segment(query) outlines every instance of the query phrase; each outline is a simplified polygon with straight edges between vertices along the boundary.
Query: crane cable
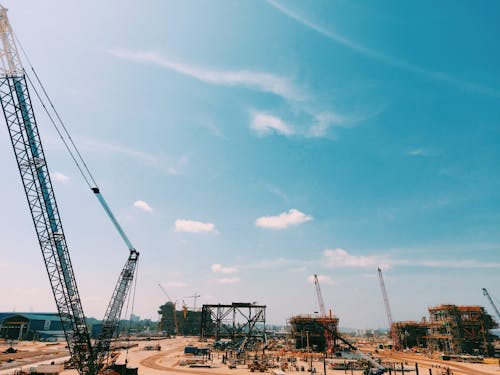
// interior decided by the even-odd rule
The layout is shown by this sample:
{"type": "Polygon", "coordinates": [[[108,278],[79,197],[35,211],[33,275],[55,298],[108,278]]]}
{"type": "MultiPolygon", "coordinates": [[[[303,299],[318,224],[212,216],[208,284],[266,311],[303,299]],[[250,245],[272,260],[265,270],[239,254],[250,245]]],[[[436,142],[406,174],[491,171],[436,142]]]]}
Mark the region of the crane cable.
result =
{"type": "Polygon", "coordinates": [[[26,76],[37,97],[44,109],[51,123],[59,135],[77,168],[85,181],[90,188],[97,187],[97,183],[88,167],[65,124],[55,107],[43,84],[40,79],[19,39],[15,33],[13,33],[22,53],[34,75],[34,76],[57,119],[62,128],[62,132],[54,119],[37,89],[34,83],[27,72],[23,69],[26,76]]]}
{"type": "Polygon", "coordinates": [[[33,73],[35,78],[57,119],[62,129],[62,131],[57,124],[46,105],[42,97],[27,72],[23,69],[24,73],[51,122],[70,155],[74,163],[88,186],[92,191],[121,237],[130,251],[135,251],[135,248],[114,215],[106,201],[100,192],[100,190],[82,155],[72,138],[64,122],[56,109],[45,88],[34,68],[28,56],[16,34],[12,33],[20,48],[33,73]]]}

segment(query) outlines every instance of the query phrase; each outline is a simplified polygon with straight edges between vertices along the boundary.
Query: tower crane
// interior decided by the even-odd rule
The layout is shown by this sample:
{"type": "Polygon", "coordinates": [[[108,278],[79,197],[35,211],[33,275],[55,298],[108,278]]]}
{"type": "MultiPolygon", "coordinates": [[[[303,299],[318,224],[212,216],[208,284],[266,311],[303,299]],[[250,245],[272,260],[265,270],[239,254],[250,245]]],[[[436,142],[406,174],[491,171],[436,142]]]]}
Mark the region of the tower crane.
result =
{"type": "MultiPolygon", "coordinates": [[[[116,330],[124,303],[134,276],[139,255],[126,236],[100,192],[96,184],[90,187],[129,249],[129,256],[117,282],[103,320],[103,329],[94,346],[91,342],[62,224],[33,107],[27,82],[29,78],[22,65],[11,26],[7,17],[7,9],[0,5],[0,101],[33,222],[67,343],[73,363],[81,375],[96,375],[101,368],[109,352],[111,338],[116,330]]],[[[43,91],[54,109],[45,90],[42,85],[43,91]]],[[[95,182],[87,168],[91,181],[95,182]]],[[[67,135],[72,142],[71,137],[65,128],[67,135]]],[[[57,118],[62,122],[56,111],[57,118]]],[[[35,88],[36,95],[40,97],[35,88]]]]}
{"type": "Polygon", "coordinates": [[[193,310],[196,311],[196,302],[199,297],[200,297],[202,296],[196,293],[198,292],[195,292],[194,295],[190,296],[185,296],[182,298],[190,298],[194,300],[193,303],[193,310]]]}
{"type": "Polygon", "coordinates": [[[486,288],[482,288],[483,293],[487,298],[492,306],[500,322],[500,312],[494,302],[492,298],[488,292],[486,288]]]}
{"type": "Polygon", "coordinates": [[[380,267],[378,267],[378,274],[380,285],[381,290],[384,302],[387,318],[389,326],[390,332],[393,342],[394,347],[397,349],[399,348],[399,343],[398,336],[396,331],[393,327],[393,322],[389,302],[385,285],[383,278],[382,271],[380,267]]]}
{"type": "Polygon", "coordinates": [[[331,352],[333,349],[333,337],[331,333],[327,328],[328,324],[326,320],[327,318],[323,297],[322,295],[318,277],[315,273],[314,275],[314,280],[316,291],[318,302],[320,313],[320,318],[323,320],[324,330],[325,343],[328,351],[331,352]]]}
{"type": "Polygon", "coordinates": [[[178,334],[178,326],[176,312],[176,304],[178,300],[174,301],[172,300],[166,291],[161,284],[157,284],[166,296],[169,303],[170,302],[172,305],[172,310],[174,325],[175,330],[174,334],[178,334]]]}

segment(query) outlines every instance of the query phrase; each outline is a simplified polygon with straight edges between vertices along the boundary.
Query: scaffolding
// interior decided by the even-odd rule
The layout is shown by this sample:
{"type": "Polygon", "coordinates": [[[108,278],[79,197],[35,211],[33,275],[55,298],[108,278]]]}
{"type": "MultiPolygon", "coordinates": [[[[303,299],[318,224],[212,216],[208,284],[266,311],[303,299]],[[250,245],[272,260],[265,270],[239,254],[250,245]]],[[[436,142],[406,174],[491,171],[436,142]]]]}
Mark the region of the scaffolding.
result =
{"type": "Polygon", "coordinates": [[[240,339],[265,339],[265,317],[266,305],[257,305],[253,303],[242,303],[234,302],[229,305],[216,304],[212,305],[205,304],[202,308],[200,340],[204,341],[208,338],[214,338],[216,342],[221,339],[230,339],[233,341],[240,339]]]}
{"type": "Polygon", "coordinates": [[[391,327],[391,331],[397,338],[397,340],[402,348],[425,348],[427,344],[426,340],[428,328],[428,323],[424,320],[420,322],[414,321],[407,321],[393,322],[391,327]]]}
{"type": "Polygon", "coordinates": [[[498,327],[491,316],[485,312],[484,306],[471,306],[441,305],[434,307],[429,307],[430,319],[428,323],[428,333],[427,340],[429,349],[444,352],[448,354],[471,354],[492,355],[494,350],[493,343],[493,336],[488,330],[498,327]]]}
{"type": "Polygon", "coordinates": [[[337,343],[338,329],[338,324],[339,320],[336,316],[328,317],[320,317],[312,315],[299,315],[290,318],[289,322],[291,326],[291,333],[295,340],[296,349],[304,349],[319,352],[323,352],[327,349],[327,344],[325,336],[325,326],[329,332],[332,332],[333,340],[333,350],[338,347],[337,343]]]}

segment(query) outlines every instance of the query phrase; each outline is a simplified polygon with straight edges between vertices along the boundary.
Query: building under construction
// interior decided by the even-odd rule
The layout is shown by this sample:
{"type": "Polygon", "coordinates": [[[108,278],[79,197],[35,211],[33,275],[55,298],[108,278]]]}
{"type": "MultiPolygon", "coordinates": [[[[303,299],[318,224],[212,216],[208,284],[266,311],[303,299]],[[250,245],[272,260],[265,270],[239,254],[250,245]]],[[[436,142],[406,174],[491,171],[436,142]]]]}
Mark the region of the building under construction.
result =
{"type": "Polygon", "coordinates": [[[395,331],[399,344],[401,348],[424,348],[449,354],[494,355],[494,335],[489,331],[498,326],[482,306],[460,306],[447,304],[433,307],[429,307],[429,320],[424,319],[420,322],[412,321],[394,322],[391,328],[395,331]]]}
{"type": "Polygon", "coordinates": [[[494,350],[493,341],[494,337],[489,330],[498,326],[482,306],[470,306],[442,305],[434,307],[429,307],[430,318],[428,324],[427,347],[432,350],[439,351],[451,354],[470,354],[493,355],[494,350]]]}
{"type": "Polygon", "coordinates": [[[332,333],[329,339],[333,340],[332,347],[333,348],[337,347],[336,339],[338,332],[338,324],[339,320],[336,316],[325,317],[321,317],[309,315],[299,315],[291,318],[289,322],[291,326],[291,333],[295,341],[295,345],[296,349],[305,349],[319,352],[323,352],[327,349],[328,332],[332,333]]]}
{"type": "Polygon", "coordinates": [[[391,331],[395,333],[393,337],[395,337],[397,341],[394,345],[398,348],[411,348],[415,347],[420,348],[424,348],[428,346],[426,341],[428,332],[428,323],[424,320],[420,322],[414,321],[407,321],[395,322],[392,324],[391,331]]]}

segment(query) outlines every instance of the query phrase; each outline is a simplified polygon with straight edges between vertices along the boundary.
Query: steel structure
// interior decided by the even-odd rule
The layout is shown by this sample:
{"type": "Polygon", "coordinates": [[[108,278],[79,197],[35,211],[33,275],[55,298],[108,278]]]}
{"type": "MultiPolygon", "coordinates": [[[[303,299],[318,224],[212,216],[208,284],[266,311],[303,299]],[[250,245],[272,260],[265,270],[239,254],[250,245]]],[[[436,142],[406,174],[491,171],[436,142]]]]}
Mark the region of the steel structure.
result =
{"type": "Polygon", "coordinates": [[[28,88],[25,72],[21,63],[13,32],[7,17],[7,9],[0,5],[0,100],[18,167],[47,272],[67,343],[74,365],[80,374],[97,374],[109,351],[110,341],[117,326],[124,302],[134,275],[139,253],[135,250],[116,220],[97,187],[92,190],[129,248],[130,255],[116,285],[103,322],[103,329],[95,347],[92,346],[75,278],[56,200],[28,88]]]}
{"type": "Polygon", "coordinates": [[[380,285],[381,290],[384,302],[385,308],[386,313],[389,326],[390,333],[392,338],[395,349],[399,349],[400,346],[398,337],[397,332],[393,327],[393,322],[389,302],[385,285],[383,277],[381,268],[379,266],[378,270],[378,274],[380,285]]]}
{"type": "Polygon", "coordinates": [[[333,336],[328,329],[327,326],[328,325],[326,312],[323,298],[319,282],[318,276],[314,273],[314,280],[316,291],[318,302],[320,313],[320,317],[324,323],[324,334],[326,346],[326,350],[329,352],[332,352],[334,344],[333,336]]]}
{"type": "Polygon", "coordinates": [[[240,303],[234,302],[229,305],[216,304],[212,305],[204,304],[202,308],[200,339],[204,340],[210,337],[214,337],[216,341],[222,338],[231,338],[233,341],[240,338],[260,338],[265,339],[265,317],[266,305],[258,305],[251,303],[240,303]]]}
{"type": "MultiPolygon", "coordinates": [[[[158,285],[165,295],[166,295],[168,302],[172,303],[172,311],[174,327],[175,332],[173,332],[173,334],[177,335],[179,330],[178,327],[177,317],[176,310],[176,305],[178,301],[179,300],[174,301],[172,300],[166,291],[161,284],[158,284],[158,285]]],[[[163,319],[162,317],[161,320],[163,319]]]]}
{"type": "Polygon", "coordinates": [[[483,293],[487,298],[492,306],[500,322],[500,312],[494,302],[492,298],[488,292],[486,288],[482,288],[483,293]]]}
{"type": "Polygon", "coordinates": [[[427,338],[428,348],[434,351],[441,351],[447,354],[473,354],[492,355],[494,350],[493,343],[493,336],[489,330],[498,327],[491,315],[487,314],[484,307],[475,305],[471,306],[451,305],[446,304],[428,308],[430,317],[428,324],[428,333],[427,338]]]}

